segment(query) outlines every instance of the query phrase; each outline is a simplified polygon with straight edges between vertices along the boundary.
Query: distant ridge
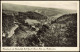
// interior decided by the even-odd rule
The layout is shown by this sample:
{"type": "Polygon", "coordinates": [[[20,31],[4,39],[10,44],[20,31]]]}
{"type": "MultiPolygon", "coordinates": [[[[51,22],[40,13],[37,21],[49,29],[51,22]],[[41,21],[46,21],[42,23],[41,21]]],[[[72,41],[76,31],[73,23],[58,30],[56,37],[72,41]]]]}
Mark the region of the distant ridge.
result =
{"type": "Polygon", "coordinates": [[[50,16],[59,14],[63,14],[76,13],[76,11],[64,9],[52,8],[39,7],[33,6],[22,5],[12,4],[6,3],[2,3],[2,10],[8,10],[12,11],[21,12],[34,11],[36,12],[37,10],[39,13],[43,13],[42,14],[50,16]]]}

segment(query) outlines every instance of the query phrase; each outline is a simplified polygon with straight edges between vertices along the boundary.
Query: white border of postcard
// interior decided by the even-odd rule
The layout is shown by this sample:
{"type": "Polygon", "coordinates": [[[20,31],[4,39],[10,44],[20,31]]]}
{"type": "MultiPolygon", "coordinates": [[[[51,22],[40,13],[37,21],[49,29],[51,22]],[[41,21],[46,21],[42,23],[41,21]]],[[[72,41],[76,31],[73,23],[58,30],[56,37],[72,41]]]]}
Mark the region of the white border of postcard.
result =
{"type": "MultiPolygon", "coordinates": [[[[79,51],[79,1],[75,1],[77,2],[77,47],[2,47],[2,42],[1,45],[1,51],[79,51]]],[[[5,1],[1,1],[1,25],[2,23],[2,2],[3,2],[5,1]]],[[[1,32],[1,43],[2,41],[2,30],[1,32]]],[[[2,29],[2,24],[1,26],[1,31],[2,29]]],[[[7,2],[7,1],[6,0],[6,2],[7,2]]]]}

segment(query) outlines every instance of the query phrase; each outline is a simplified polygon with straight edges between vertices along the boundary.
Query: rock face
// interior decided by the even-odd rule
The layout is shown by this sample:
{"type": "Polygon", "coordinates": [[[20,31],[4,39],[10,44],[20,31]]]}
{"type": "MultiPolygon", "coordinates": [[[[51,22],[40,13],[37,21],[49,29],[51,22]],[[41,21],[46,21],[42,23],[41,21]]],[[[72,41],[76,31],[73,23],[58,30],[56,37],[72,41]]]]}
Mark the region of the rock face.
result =
{"type": "Polygon", "coordinates": [[[14,35],[15,32],[14,32],[18,27],[19,26],[15,24],[15,26],[11,28],[10,32],[8,32],[8,38],[9,38],[14,35]]]}

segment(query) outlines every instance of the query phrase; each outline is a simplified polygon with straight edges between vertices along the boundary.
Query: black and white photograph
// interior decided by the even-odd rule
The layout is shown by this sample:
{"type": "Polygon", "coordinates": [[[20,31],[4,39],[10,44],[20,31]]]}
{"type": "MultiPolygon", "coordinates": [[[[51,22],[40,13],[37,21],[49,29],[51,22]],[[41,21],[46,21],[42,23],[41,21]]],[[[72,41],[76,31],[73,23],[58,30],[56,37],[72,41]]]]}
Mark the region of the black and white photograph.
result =
{"type": "Polygon", "coordinates": [[[77,47],[78,45],[78,32],[77,34],[78,30],[78,14],[77,10],[78,6],[76,1],[3,1],[2,4],[2,47],[77,47]]]}

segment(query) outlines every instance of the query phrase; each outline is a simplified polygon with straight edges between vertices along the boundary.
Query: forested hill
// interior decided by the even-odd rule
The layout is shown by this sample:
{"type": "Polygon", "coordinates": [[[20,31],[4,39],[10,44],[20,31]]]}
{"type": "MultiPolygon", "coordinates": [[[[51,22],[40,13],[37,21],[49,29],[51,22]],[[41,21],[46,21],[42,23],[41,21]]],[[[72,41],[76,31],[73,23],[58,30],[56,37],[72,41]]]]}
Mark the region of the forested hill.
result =
{"type": "Polygon", "coordinates": [[[77,13],[73,13],[75,14],[66,14],[62,16],[61,16],[55,20],[57,23],[67,23],[68,21],[72,21],[72,23],[76,23],[77,21],[77,13]]]}

